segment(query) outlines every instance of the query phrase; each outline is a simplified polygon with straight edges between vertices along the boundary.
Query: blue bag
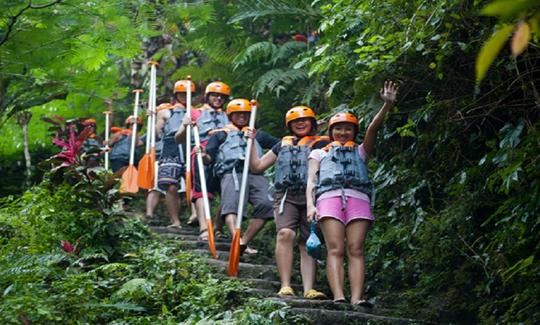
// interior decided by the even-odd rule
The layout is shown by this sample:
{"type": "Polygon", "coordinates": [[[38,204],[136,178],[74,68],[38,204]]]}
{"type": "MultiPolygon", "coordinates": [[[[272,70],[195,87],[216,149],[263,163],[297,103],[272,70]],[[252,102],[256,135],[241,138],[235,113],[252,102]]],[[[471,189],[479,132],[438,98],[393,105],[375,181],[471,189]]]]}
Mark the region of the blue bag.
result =
{"type": "Polygon", "coordinates": [[[307,252],[309,255],[315,259],[320,260],[322,259],[322,245],[321,241],[317,235],[316,232],[316,222],[315,220],[311,222],[310,229],[310,235],[307,240],[306,242],[306,246],[307,252]]]}

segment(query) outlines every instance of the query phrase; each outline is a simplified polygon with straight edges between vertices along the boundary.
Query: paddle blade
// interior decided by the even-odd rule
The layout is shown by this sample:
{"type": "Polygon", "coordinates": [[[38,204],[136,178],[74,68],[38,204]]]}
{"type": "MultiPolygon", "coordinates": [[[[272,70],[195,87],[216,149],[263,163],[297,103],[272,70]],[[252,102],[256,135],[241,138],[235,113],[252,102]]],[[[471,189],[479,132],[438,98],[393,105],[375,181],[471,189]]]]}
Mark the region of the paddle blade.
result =
{"type": "Polygon", "coordinates": [[[137,179],[139,187],[146,189],[152,189],[154,186],[154,166],[152,162],[151,155],[146,153],[139,162],[138,169],[138,179],[137,179]]]}
{"type": "Polygon", "coordinates": [[[229,260],[228,275],[231,277],[237,277],[238,273],[240,254],[240,239],[241,235],[240,233],[240,229],[236,229],[231,244],[229,260]]]}
{"type": "Polygon", "coordinates": [[[186,190],[185,195],[186,193],[186,200],[187,208],[190,209],[191,209],[191,203],[192,185],[192,181],[191,172],[187,171],[186,170],[185,176],[185,180],[186,190]]]}
{"type": "Polygon", "coordinates": [[[217,259],[218,257],[216,248],[215,243],[214,231],[212,221],[211,219],[207,219],[208,240],[209,248],[211,254],[214,259],[217,259]]]}
{"type": "Polygon", "coordinates": [[[129,165],[129,166],[123,174],[122,176],[120,190],[121,193],[137,193],[139,189],[139,187],[137,183],[138,178],[138,174],[137,170],[134,165],[129,165]]]}

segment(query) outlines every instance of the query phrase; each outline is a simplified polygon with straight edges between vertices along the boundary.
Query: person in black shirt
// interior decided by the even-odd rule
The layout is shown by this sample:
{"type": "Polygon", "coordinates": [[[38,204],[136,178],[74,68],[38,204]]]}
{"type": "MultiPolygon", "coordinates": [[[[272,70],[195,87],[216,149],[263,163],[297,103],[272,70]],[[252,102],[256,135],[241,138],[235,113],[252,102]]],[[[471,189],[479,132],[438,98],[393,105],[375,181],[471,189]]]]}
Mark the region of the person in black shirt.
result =
{"type": "MultiPolygon", "coordinates": [[[[231,234],[234,234],[237,210],[239,202],[239,193],[246,148],[247,143],[244,132],[248,123],[251,111],[251,103],[245,99],[234,99],[227,106],[227,115],[232,123],[227,125],[221,130],[215,131],[208,141],[203,158],[206,164],[214,163],[214,173],[220,179],[221,191],[221,215],[231,234]]],[[[241,240],[241,252],[254,253],[257,252],[246,245],[262,228],[267,220],[273,219],[273,202],[268,197],[269,184],[263,174],[249,173],[247,183],[247,201],[253,205],[253,215],[241,240]]],[[[280,140],[262,131],[255,138],[254,146],[261,156],[263,149],[270,149],[280,140]]]]}

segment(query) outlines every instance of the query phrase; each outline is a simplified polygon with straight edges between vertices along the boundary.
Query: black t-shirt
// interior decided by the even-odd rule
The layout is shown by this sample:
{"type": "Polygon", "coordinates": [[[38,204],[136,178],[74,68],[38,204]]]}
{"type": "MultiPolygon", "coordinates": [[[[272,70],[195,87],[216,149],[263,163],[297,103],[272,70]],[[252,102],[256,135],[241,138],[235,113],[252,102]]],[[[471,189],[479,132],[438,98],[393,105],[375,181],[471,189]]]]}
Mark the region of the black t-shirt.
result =
{"type": "MultiPolygon", "coordinates": [[[[220,145],[226,140],[227,134],[225,131],[218,131],[211,136],[205,149],[206,153],[210,156],[213,162],[216,160],[218,153],[220,145]]],[[[257,141],[263,149],[270,149],[274,146],[280,144],[280,139],[277,138],[261,130],[257,130],[256,137],[257,141]]]]}

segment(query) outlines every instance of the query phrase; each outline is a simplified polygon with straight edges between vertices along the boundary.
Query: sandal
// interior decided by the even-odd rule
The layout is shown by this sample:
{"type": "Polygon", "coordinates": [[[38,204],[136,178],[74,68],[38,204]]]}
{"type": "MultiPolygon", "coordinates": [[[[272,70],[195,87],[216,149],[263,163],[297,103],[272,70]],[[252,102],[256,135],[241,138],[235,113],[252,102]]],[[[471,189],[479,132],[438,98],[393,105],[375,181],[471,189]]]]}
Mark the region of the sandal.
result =
{"type": "Polygon", "coordinates": [[[218,230],[216,231],[215,232],[215,237],[218,238],[223,239],[227,239],[228,237],[227,235],[222,232],[218,230]]]}
{"type": "Polygon", "coordinates": [[[170,224],[172,225],[165,226],[170,229],[172,228],[173,229],[182,229],[182,226],[180,225],[170,224]]]}
{"type": "Polygon", "coordinates": [[[358,306],[359,306],[367,308],[373,308],[374,306],[373,304],[364,299],[362,299],[357,301],[356,302],[352,304],[358,306]]]}
{"type": "Polygon", "coordinates": [[[325,294],[314,289],[311,289],[304,293],[304,298],[311,299],[327,299],[327,297],[325,294]]]}
{"type": "Polygon", "coordinates": [[[208,229],[204,229],[199,232],[198,240],[201,241],[208,241],[208,229]]]}
{"type": "Polygon", "coordinates": [[[291,297],[295,296],[294,290],[290,287],[288,286],[284,286],[286,287],[282,287],[278,292],[277,295],[283,297],[291,297]]]}
{"type": "Polygon", "coordinates": [[[347,303],[347,300],[344,298],[338,298],[340,299],[335,299],[334,298],[333,303],[338,304],[347,303]]]}
{"type": "Polygon", "coordinates": [[[242,256],[245,254],[249,255],[253,254],[257,254],[258,252],[259,251],[255,249],[250,247],[246,244],[241,244],[240,247],[240,256],[242,256]]]}

